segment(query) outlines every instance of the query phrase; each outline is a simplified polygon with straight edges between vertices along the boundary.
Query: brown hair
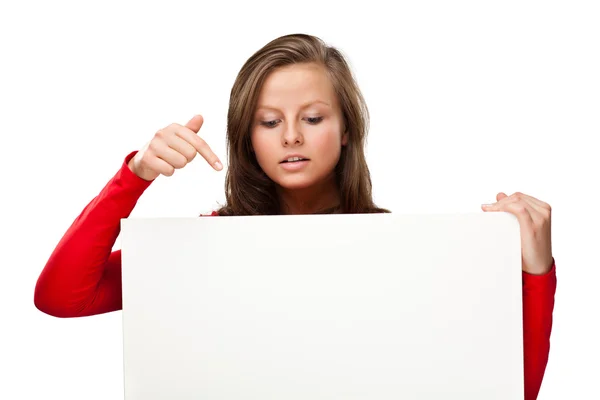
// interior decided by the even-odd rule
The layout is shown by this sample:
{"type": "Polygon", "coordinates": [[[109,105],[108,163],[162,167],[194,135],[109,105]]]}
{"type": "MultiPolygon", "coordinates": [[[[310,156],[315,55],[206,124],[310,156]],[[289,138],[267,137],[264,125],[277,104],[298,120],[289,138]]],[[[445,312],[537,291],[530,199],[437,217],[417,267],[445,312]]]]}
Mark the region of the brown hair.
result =
{"type": "Polygon", "coordinates": [[[280,37],[270,42],[251,56],[241,68],[231,90],[227,122],[227,151],[229,164],[225,183],[226,205],[217,211],[219,215],[273,215],[280,214],[280,202],[276,192],[275,184],[261,169],[252,150],[251,139],[251,126],[261,87],[267,76],[278,67],[299,63],[316,63],[325,67],[339,100],[343,117],[343,121],[348,133],[348,143],[342,147],[340,159],[336,167],[336,179],[340,195],[340,203],[338,207],[322,211],[322,213],[366,213],[389,212],[376,206],[372,199],[372,185],[364,151],[369,121],[369,114],[366,104],[347,63],[340,51],[333,47],[326,45],[319,37],[303,34],[293,34],[280,37]]]}

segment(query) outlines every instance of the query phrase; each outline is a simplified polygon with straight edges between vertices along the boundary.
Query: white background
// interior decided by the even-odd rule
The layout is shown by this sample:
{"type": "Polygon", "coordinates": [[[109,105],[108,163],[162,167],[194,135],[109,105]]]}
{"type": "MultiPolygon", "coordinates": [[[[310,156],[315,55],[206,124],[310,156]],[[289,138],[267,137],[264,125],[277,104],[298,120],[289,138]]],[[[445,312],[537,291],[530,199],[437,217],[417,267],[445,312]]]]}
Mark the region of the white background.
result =
{"type": "MultiPolygon", "coordinates": [[[[495,201],[496,193],[522,191],[549,203],[553,208],[553,250],[557,263],[558,284],[550,358],[539,399],[600,398],[600,389],[593,382],[600,373],[600,325],[598,321],[599,236],[598,229],[600,101],[600,13],[594,1],[501,2],[475,1],[389,3],[370,1],[355,5],[320,1],[227,3],[203,2],[151,4],[118,1],[101,3],[21,1],[0,5],[0,107],[2,194],[0,304],[2,314],[0,349],[0,398],[115,399],[123,397],[121,312],[76,319],[59,319],[42,314],[32,305],[35,282],[50,254],[70,224],[120,167],[125,156],[151,139],[155,131],[173,122],[185,123],[197,112],[206,118],[201,134],[225,162],[225,126],[229,92],[239,68],[252,53],[279,35],[301,32],[317,35],[346,53],[369,105],[372,119],[368,150],[376,203],[399,213],[480,212],[480,204],[495,201]]],[[[160,177],[139,200],[132,217],[191,216],[212,210],[223,200],[224,172],[215,172],[199,158],[170,178],[160,177]]]]}

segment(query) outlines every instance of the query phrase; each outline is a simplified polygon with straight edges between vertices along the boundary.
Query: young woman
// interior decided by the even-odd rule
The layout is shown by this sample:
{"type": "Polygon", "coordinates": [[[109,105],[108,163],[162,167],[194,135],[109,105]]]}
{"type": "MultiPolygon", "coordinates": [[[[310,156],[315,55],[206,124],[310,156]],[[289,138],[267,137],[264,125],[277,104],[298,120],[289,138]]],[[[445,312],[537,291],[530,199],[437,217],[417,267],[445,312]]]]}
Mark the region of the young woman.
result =
{"type": "MultiPolygon", "coordinates": [[[[363,151],[368,125],[368,110],[347,64],[340,52],[313,36],[298,34],[280,37],[269,43],[248,59],[237,76],[231,92],[227,123],[229,166],[226,177],[226,204],[211,215],[250,215],[390,212],[373,204],[370,175],[363,151]]],[[[172,124],[158,131],[142,149],[128,154],[117,173],[102,190],[83,210],[66,232],[49,259],[37,281],[34,302],[39,310],[57,317],[79,317],[115,311],[122,308],[121,285],[121,250],[110,252],[120,231],[120,219],[128,217],[145,189],[160,175],[169,176],[192,161],[198,153],[217,171],[224,166],[199,134],[204,119],[198,114],[185,125],[172,124]]],[[[550,205],[520,192],[508,196],[499,192],[496,203],[482,206],[484,211],[505,211],[516,215],[520,224],[522,242],[525,386],[525,399],[531,400],[537,397],[547,363],[556,283],[555,265],[551,250],[550,231],[550,205]]]]}

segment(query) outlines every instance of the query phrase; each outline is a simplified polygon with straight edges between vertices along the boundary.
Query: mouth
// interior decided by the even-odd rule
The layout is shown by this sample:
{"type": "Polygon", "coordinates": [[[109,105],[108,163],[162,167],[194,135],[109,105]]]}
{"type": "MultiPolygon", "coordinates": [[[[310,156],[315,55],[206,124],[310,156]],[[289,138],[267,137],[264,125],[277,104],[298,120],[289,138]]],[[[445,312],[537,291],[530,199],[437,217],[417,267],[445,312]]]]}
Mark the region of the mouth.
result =
{"type": "Polygon", "coordinates": [[[287,159],[281,161],[280,164],[290,163],[296,163],[304,161],[309,161],[309,159],[304,157],[291,157],[287,159]]]}

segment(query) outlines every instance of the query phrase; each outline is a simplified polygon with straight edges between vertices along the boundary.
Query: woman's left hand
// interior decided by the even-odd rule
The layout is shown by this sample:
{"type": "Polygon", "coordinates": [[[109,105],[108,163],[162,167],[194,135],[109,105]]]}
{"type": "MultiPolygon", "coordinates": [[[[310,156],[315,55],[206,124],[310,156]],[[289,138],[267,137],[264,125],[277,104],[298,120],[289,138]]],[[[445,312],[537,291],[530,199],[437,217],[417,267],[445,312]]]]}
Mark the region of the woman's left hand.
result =
{"type": "Polygon", "coordinates": [[[481,208],[485,211],[501,211],[508,212],[516,216],[519,222],[521,238],[522,258],[522,270],[531,274],[540,275],[549,272],[553,264],[553,259],[551,245],[551,209],[550,205],[535,198],[519,192],[514,193],[509,196],[501,192],[496,195],[497,202],[492,204],[483,204],[481,208]]]}

